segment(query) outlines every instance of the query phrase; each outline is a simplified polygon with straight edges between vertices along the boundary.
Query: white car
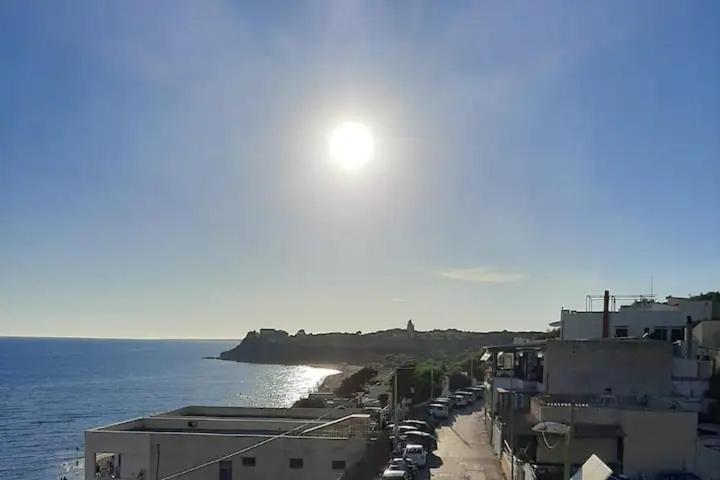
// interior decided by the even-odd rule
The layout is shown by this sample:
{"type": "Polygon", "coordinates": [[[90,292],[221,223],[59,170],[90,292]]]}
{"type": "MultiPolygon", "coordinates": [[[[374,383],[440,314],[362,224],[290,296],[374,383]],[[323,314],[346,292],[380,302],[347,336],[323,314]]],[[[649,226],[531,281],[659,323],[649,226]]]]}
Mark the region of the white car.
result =
{"type": "Polygon", "coordinates": [[[429,414],[435,418],[449,418],[449,410],[447,405],[439,403],[433,403],[429,405],[429,411],[428,409],[429,414]]]}
{"type": "Polygon", "coordinates": [[[414,444],[408,444],[405,448],[403,452],[403,457],[411,460],[414,464],[420,468],[426,467],[427,463],[427,453],[425,449],[422,445],[414,444]]]}
{"type": "Polygon", "coordinates": [[[389,469],[385,470],[381,478],[383,480],[411,480],[412,477],[410,472],[405,470],[395,470],[389,469]]]}

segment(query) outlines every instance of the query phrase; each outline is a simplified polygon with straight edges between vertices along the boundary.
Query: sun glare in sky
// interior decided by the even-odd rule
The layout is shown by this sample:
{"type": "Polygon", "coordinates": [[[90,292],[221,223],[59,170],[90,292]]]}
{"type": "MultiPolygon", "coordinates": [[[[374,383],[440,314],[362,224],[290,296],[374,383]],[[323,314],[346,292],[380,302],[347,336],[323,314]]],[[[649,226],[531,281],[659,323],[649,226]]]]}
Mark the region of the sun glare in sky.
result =
{"type": "Polygon", "coordinates": [[[357,122],[345,122],[335,127],[330,136],[329,143],[329,151],[331,159],[342,168],[347,171],[357,171],[367,164],[371,159],[374,153],[374,140],[371,132],[364,124],[357,122]]]}

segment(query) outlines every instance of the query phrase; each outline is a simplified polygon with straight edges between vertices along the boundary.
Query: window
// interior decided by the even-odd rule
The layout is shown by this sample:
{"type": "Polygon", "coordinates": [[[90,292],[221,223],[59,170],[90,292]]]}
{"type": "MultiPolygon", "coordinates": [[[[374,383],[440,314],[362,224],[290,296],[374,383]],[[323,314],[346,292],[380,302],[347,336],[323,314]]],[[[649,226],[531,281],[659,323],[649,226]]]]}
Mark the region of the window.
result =
{"type": "Polygon", "coordinates": [[[219,480],[232,480],[232,461],[219,461],[219,480]]]}
{"type": "Polygon", "coordinates": [[[622,326],[617,326],[619,327],[615,327],[615,337],[618,338],[623,338],[628,336],[628,327],[622,326]]]}
{"type": "Polygon", "coordinates": [[[303,467],[303,459],[301,458],[290,458],[289,463],[290,468],[293,469],[302,469],[303,467]]]}
{"type": "Polygon", "coordinates": [[[667,341],[667,329],[663,327],[656,327],[654,330],[653,337],[660,340],[665,341],[667,341]]]}
{"type": "Polygon", "coordinates": [[[332,467],[331,465],[332,470],[345,470],[345,461],[343,460],[333,460],[332,463],[332,467]]]}
{"type": "Polygon", "coordinates": [[[684,340],[684,328],[680,327],[681,328],[672,328],[671,330],[671,334],[670,341],[673,342],[681,340],[684,340]]]}
{"type": "Polygon", "coordinates": [[[254,457],[243,457],[242,460],[242,465],[245,467],[255,467],[256,465],[256,458],[254,457]]]}

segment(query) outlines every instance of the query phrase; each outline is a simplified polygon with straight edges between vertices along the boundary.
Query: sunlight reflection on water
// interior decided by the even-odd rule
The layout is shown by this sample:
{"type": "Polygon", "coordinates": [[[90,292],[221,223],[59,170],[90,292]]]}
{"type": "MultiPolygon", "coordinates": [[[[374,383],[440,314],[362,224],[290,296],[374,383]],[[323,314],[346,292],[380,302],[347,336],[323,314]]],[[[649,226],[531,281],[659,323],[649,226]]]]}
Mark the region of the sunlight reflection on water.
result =
{"type": "Polygon", "coordinates": [[[62,474],[73,480],[82,476],[83,432],[87,429],[139,416],[148,415],[187,405],[212,405],[286,407],[315,388],[326,376],[338,372],[330,369],[301,366],[261,365],[201,359],[231,348],[235,344],[206,341],[137,341],[58,339],[0,339],[0,480],[58,479],[62,474]]]}

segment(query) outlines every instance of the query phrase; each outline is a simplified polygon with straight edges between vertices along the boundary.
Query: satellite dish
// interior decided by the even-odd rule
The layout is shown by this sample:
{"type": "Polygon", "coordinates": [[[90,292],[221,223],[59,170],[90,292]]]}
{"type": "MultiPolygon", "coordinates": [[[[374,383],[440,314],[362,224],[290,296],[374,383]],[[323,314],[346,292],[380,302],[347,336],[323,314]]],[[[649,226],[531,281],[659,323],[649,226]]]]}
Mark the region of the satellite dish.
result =
{"type": "Polygon", "coordinates": [[[541,422],[532,427],[532,430],[538,433],[546,433],[562,435],[567,435],[571,429],[568,425],[556,422],[541,422]]]}

